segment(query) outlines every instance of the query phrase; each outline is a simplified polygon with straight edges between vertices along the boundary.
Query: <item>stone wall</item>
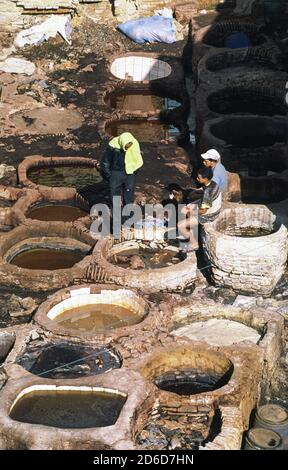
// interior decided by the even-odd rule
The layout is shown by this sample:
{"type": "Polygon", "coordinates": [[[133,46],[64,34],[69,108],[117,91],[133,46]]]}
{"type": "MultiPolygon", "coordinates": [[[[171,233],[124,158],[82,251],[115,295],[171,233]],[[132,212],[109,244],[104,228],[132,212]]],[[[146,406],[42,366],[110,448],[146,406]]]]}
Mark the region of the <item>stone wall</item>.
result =
{"type": "Polygon", "coordinates": [[[215,221],[205,226],[205,247],[211,263],[212,274],[216,285],[231,287],[237,291],[269,296],[284,273],[287,257],[287,230],[283,225],[279,226],[275,216],[265,206],[255,205],[245,205],[225,209],[215,221]],[[258,228],[260,237],[255,233],[249,233],[248,227],[254,230],[258,228]],[[243,235],[239,236],[240,230],[243,235]]]}

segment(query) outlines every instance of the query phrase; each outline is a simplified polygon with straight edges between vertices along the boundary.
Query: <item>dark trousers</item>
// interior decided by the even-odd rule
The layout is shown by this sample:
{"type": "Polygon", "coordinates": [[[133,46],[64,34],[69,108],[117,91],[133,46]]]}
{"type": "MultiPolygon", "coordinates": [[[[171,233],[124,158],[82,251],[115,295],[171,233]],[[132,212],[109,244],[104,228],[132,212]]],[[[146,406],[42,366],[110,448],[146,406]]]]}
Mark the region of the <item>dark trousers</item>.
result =
{"type": "Polygon", "coordinates": [[[124,171],[112,171],[110,179],[110,194],[112,204],[113,202],[113,196],[123,196],[123,201],[125,205],[129,204],[134,202],[134,196],[135,176],[136,175],[132,174],[127,175],[124,171]]]}

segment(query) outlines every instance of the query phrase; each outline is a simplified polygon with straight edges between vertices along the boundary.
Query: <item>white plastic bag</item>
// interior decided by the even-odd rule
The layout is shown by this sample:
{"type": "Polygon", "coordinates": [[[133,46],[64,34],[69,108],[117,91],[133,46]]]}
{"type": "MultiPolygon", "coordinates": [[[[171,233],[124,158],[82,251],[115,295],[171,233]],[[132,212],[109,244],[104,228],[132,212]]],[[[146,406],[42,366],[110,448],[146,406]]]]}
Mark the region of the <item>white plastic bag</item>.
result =
{"type": "Polygon", "coordinates": [[[63,16],[53,15],[41,24],[37,24],[26,30],[20,31],[15,38],[14,43],[16,47],[22,47],[26,45],[34,45],[39,44],[47,40],[51,37],[55,37],[59,33],[68,44],[71,45],[70,34],[71,36],[72,28],[70,18],[69,16],[63,16]]]}

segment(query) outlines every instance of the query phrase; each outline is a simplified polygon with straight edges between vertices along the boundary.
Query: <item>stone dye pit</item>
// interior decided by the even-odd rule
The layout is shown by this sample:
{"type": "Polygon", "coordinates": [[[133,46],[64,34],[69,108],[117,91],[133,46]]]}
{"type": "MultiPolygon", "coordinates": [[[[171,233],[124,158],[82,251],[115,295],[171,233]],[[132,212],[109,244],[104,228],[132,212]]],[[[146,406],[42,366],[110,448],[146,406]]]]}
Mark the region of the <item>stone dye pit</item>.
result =
{"type": "Polygon", "coordinates": [[[136,368],[146,380],[154,384],[154,395],[150,394],[148,399],[136,413],[135,417],[134,432],[137,448],[144,449],[194,449],[211,447],[240,448],[243,428],[247,428],[250,414],[257,392],[258,382],[251,375],[251,370],[257,370],[261,363],[261,354],[257,353],[253,346],[246,356],[243,348],[236,349],[222,348],[220,353],[219,348],[212,348],[196,342],[184,341],[179,338],[176,343],[157,348],[146,354],[142,361],[134,364],[136,368]],[[251,364],[251,353],[256,361],[251,364]],[[233,438],[228,436],[233,428],[233,438]],[[239,407],[231,410],[230,405],[239,407]],[[247,371],[251,379],[247,380],[247,371]]]}
{"type": "Polygon", "coordinates": [[[36,386],[23,390],[20,396],[17,397],[11,408],[10,413],[11,419],[25,423],[38,424],[59,428],[72,429],[103,427],[114,425],[117,420],[127,398],[126,394],[109,390],[87,387],[85,391],[79,387],[68,386],[54,387],[44,386],[38,387],[36,386]]]}
{"type": "Polygon", "coordinates": [[[96,264],[106,275],[108,279],[117,284],[130,287],[138,288],[147,292],[152,292],[172,290],[182,290],[189,285],[193,284],[196,277],[196,260],[194,252],[189,253],[184,261],[179,260],[179,248],[171,247],[162,241],[158,245],[155,240],[151,243],[155,248],[149,250],[149,245],[144,245],[147,255],[141,260],[141,242],[134,240],[126,241],[119,243],[111,238],[105,238],[98,241],[93,251],[93,259],[96,264]],[[130,253],[131,257],[126,255],[130,253]],[[119,264],[117,259],[119,256],[119,264]]]}
{"type": "Polygon", "coordinates": [[[87,216],[87,212],[82,209],[78,207],[66,205],[57,204],[53,205],[44,204],[33,208],[27,213],[27,218],[39,220],[44,221],[59,221],[70,222],[78,219],[79,218],[87,216]]]}
{"type": "Polygon", "coordinates": [[[198,74],[198,82],[210,84],[217,82],[225,82],[239,80],[241,76],[246,80],[250,74],[252,78],[255,74],[270,75],[274,71],[283,69],[283,60],[280,51],[276,46],[270,45],[265,45],[261,46],[233,50],[227,50],[222,52],[218,52],[213,51],[205,55],[200,61],[197,68],[198,74]]]}
{"type": "Polygon", "coordinates": [[[224,209],[215,221],[205,225],[204,244],[212,264],[212,274],[216,285],[228,286],[239,292],[253,292],[262,295],[270,295],[284,273],[287,257],[287,228],[279,222],[274,214],[264,206],[256,206],[235,207],[228,209],[224,209]]]}
{"type": "Polygon", "coordinates": [[[174,100],[155,94],[150,90],[145,88],[133,88],[129,89],[123,88],[121,89],[116,89],[110,92],[107,92],[104,100],[106,104],[115,109],[131,114],[150,114],[155,115],[159,113],[163,110],[168,110],[173,109],[178,106],[180,106],[180,103],[174,100]]]}
{"type": "Polygon", "coordinates": [[[160,119],[156,117],[152,118],[143,118],[125,119],[113,120],[107,123],[105,127],[105,132],[111,136],[115,137],[119,135],[124,132],[130,132],[138,139],[143,141],[152,142],[158,142],[162,140],[166,140],[175,138],[179,135],[179,131],[177,128],[163,124],[160,119]]]}
{"type": "Polygon", "coordinates": [[[99,182],[102,179],[99,174],[91,174],[91,168],[83,166],[82,168],[77,167],[77,171],[74,166],[66,164],[68,166],[62,166],[56,167],[31,169],[28,173],[28,177],[34,184],[38,185],[42,185],[52,187],[77,187],[79,190],[99,182]]]}
{"type": "Polygon", "coordinates": [[[139,374],[132,371],[118,369],[96,376],[63,380],[47,379],[31,376],[9,381],[9,387],[2,390],[0,409],[0,443],[1,449],[16,449],[87,450],[100,449],[104,450],[115,449],[134,449],[134,444],[132,440],[131,424],[134,413],[148,395],[144,382],[139,374]]]}
{"type": "MultiPolygon", "coordinates": [[[[207,148],[213,144],[219,148],[219,153],[224,145],[229,145],[230,149],[239,148],[248,149],[248,155],[250,147],[252,149],[262,147],[272,147],[277,144],[278,154],[281,149],[281,144],[287,143],[288,137],[288,120],[284,117],[272,118],[256,116],[229,116],[229,117],[216,119],[206,123],[206,130],[203,129],[203,134],[207,132],[208,135],[203,135],[201,140],[205,140],[205,144],[207,148]],[[210,132],[210,141],[206,141],[210,132]]],[[[282,164],[278,172],[283,171],[286,167],[282,164]]],[[[281,162],[281,153],[280,160],[281,162]]]]}
{"type": "Polygon", "coordinates": [[[265,38],[259,31],[260,28],[252,22],[248,22],[233,20],[228,21],[218,22],[214,24],[199,30],[195,36],[195,42],[197,43],[201,41],[205,44],[220,48],[225,48],[225,41],[227,37],[231,34],[235,32],[239,32],[244,33],[249,37],[252,46],[256,46],[265,42],[265,38]]]}
{"type": "Polygon", "coordinates": [[[150,57],[140,56],[129,56],[125,57],[120,57],[114,60],[111,66],[111,73],[116,77],[122,80],[128,80],[136,82],[141,82],[150,81],[163,78],[169,76],[172,70],[169,64],[161,60],[150,57]]]}
{"type": "Polygon", "coordinates": [[[13,215],[15,220],[20,224],[30,223],[32,220],[43,221],[41,222],[55,221],[72,222],[80,218],[88,216],[89,210],[89,203],[73,189],[68,188],[65,190],[49,190],[40,192],[36,190],[30,190],[22,197],[18,200],[13,209],[13,215]]]}
{"type": "Polygon", "coordinates": [[[172,416],[179,413],[184,415],[194,410],[194,405],[202,405],[215,408],[215,404],[227,406],[238,406],[242,416],[241,420],[244,427],[248,427],[250,414],[255,404],[259,390],[259,378],[262,374],[263,366],[263,352],[259,347],[252,344],[245,344],[234,346],[222,347],[220,352],[219,347],[212,347],[202,342],[178,338],[173,344],[158,347],[145,355],[139,364],[135,362],[135,367],[145,379],[154,385],[154,390],[157,397],[155,401],[155,408],[160,407],[172,416]]]}
{"type": "Polygon", "coordinates": [[[155,378],[154,383],[159,389],[169,392],[175,393],[179,395],[192,395],[216,390],[227,384],[233,372],[233,368],[222,375],[222,374],[199,372],[192,369],[178,370],[174,372],[173,371],[169,371],[162,375],[155,378]]]}
{"type": "Polygon", "coordinates": [[[179,395],[195,395],[214,391],[223,387],[229,382],[233,372],[233,365],[229,359],[224,356],[219,356],[211,351],[204,351],[196,353],[193,350],[177,348],[172,352],[155,354],[145,365],[141,367],[141,371],[145,378],[150,380],[161,390],[179,395]]]}
{"type": "Polygon", "coordinates": [[[183,337],[187,337],[192,340],[203,341],[215,346],[226,346],[242,341],[252,341],[256,345],[261,337],[258,331],[241,323],[229,320],[219,319],[212,319],[205,321],[192,323],[186,326],[181,327],[171,332],[176,336],[183,337]]]}
{"type": "Polygon", "coordinates": [[[78,190],[82,190],[90,186],[94,186],[102,181],[99,170],[99,165],[97,161],[91,159],[79,157],[54,157],[50,158],[36,157],[28,157],[18,166],[18,172],[20,183],[33,189],[37,187],[47,189],[47,187],[63,188],[72,187],[78,190]]]}
{"type": "Polygon", "coordinates": [[[196,303],[177,306],[173,309],[173,313],[168,327],[172,335],[176,335],[179,341],[184,337],[188,338],[193,341],[197,341],[204,342],[209,345],[223,348],[224,347],[240,344],[247,341],[258,346],[264,353],[264,360],[265,368],[263,372],[267,380],[271,380],[283,351],[284,319],[276,313],[266,309],[250,308],[244,308],[228,305],[209,303],[202,304],[196,303]]]}
{"type": "Polygon", "coordinates": [[[64,342],[42,344],[37,347],[27,346],[24,352],[17,358],[17,363],[32,374],[46,378],[59,379],[75,378],[101,374],[113,369],[121,367],[121,361],[118,355],[110,348],[93,348],[88,346],[84,346],[62,341],[64,342]]]}
{"type": "Polygon", "coordinates": [[[230,85],[223,89],[211,92],[207,98],[207,104],[209,109],[213,112],[219,114],[236,114],[243,113],[248,114],[272,116],[277,115],[287,115],[288,107],[284,99],[285,94],[284,85],[282,90],[271,90],[269,86],[266,87],[257,85],[249,84],[249,86],[239,85],[230,85]]]}
{"type": "Polygon", "coordinates": [[[144,320],[148,312],[148,306],[145,301],[134,292],[126,289],[119,289],[107,287],[103,289],[96,285],[85,288],[74,288],[57,294],[39,308],[35,317],[36,322],[45,328],[59,334],[73,335],[86,337],[109,334],[118,334],[116,331],[137,324],[144,320]],[[59,303],[58,299],[64,297],[59,303]]]}
{"type": "Polygon", "coordinates": [[[88,253],[89,249],[86,245],[79,242],[78,243],[68,239],[63,242],[47,238],[46,240],[42,238],[38,240],[37,237],[28,239],[27,239],[12,247],[5,255],[5,261],[10,264],[26,269],[39,270],[54,270],[70,268],[80,261],[88,253]]]}
{"type": "Polygon", "coordinates": [[[85,269],[85,258],[89,253],[94,242],[88,234],[81,233],[75,228],[69,224],[65,224],[57,222],[40,223],[35,223],[27,225],[21,225],[2,237],[2,242],[0,250],[1,280],[5,285],[14,284],[20,285],[27,288],[44,289],[55,287],[63,287],[70,284],[73,280],[81,274],[81,263],[84,263],[83,269],[85,269]]]}
{"type": "Polygon", "coordinates": [[[84,305],[82,306],[76,307],[65,310],[54,318],[54,319],[61,328],[75,329],[86,332],[97,332],[101,333],[107,330],[125,326],[129,326],[141,321],[141,317],[139,318],[136,313],[127,308],[112,304],[84,305]]]}
{"type": "Polygon", "coordinates": [[[288,121],[286,117],[236,116],[233,115],[228,117],[215,119],[206,122],[204,126],[201,138],[201,145],[202,149],[213,148],[217,148],[221,155],[222,162],[224,163],[227,170],[240,176],[241,181],[239,181],[242,200],[249,202],[247,191],[250,187],[253,193],[254,184],[251,180],[246,182],[246,177],[257,178],[262,177],[262,182],[263,188],[259,195],[259,204],[262,196],[266,197],[267,202],[273,202],[272,197],[269,201],[269,188],[271,184],[268,177],[272,179],[274,174],[280,174],[287,170],[288,162],[287,138],[288,134],[288,121]]]}
{"type": "Polygon", "coordinates": [[[229,81],[220,81],[212,83],[203,83],[199,85],[196,91],[196,114],[197,128],[200,138],[203,127],[208,120],[223,117],[237,116],[254,117],[269,116],[274,118],[282,116],[287,116],[288,110],[288,106],[285,100],[286,90],[287,74],[283,72],[279,71],[275,77],[273,73],[267,74],[263,73],[254,75],[245,79],[237,79],[229,81]]]}
{"type": "Polygon", "coordinates": [[[152,94],[151,91],[143,89],[144,90],[133,90],[113,91],[107,94],[105,98],[105,103],[113,108],[127,112],[131,113],[132,112],[151,112],[154,114],[159,113],[165,106],[165,98],[158,96],[152,94]]]}
{"type": "MultiPolygon", "coordinates": [[[[232,19],[233,20],[222,21],[216,22],[213,24],[202,28],[197,31],[194,36],[194,42],[193,61],[195,68],[198,62],[205,54],[216,49],[226,49],[225,41],[231,34],[238,33],[244,33],[248,38],[252,47],[258,46],[267,42],[267,37],[260,32],[260,27],[251,22],[232,19]]],[[[246,51],[249,48],[245,48],[246,51]]]]}
{"type": "Polygon", "coordinates": [[[163,244],[158,246],[154,243],[144,242],[128,242],[126,252],[124,245],[119,255],[111,253],[111,258],[108,260],[115,265],[124,268],[129,268],[142,270],[143,269],[155,269],[163,268],[177,264],[183,260],[180,256],[178,248],[176,247],[163,244]]]}

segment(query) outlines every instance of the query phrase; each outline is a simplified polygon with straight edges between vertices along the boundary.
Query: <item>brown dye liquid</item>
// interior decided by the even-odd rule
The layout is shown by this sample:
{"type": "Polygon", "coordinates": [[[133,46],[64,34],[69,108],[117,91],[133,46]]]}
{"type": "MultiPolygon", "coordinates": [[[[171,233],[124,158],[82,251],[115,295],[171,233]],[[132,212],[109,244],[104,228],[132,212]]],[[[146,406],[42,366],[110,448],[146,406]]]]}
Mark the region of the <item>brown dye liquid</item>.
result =
{"type": "Polygon", "coordinates": [[[142,316],[128,309],[121,306],[110,304],[96,304],[92,305],[86,305],[79,307],[69,309],[57,316],[56,320],[58,324],[65,328],[74,329],[90,332],[94,331],[99,332],[136,324],[142,320],[142,316]]]}
{"type": "Polygon", "coordinates": [[[83,259],[85,255],[84,253],[80,251],[73,250],[37,248],[25,251],[15,256],[9,263],[17,266],[21,268],[30,269],[51,270],[65,269],[70,268],[83,259]]]}
{"type": "Polygon", "coordinates": [[[125,132],[131,132],[135,137],[137,139],[141,141],[156,141],[168,139],[171,136],[169,132],[169,127],[165,126],[158,120],[150,120],[145,119],[141,120],[125,120],[109,123],[106,128],[109,134],[113,136],[117,136],[125,132]]]}
{"type": "Polygon", "coordinates": [[[148,92],[143,92],[141,93],[132,91],[127,93],[116,93],[111,96],[109,100],[111,106],[116,109],[128,111],[148,111],[156,113],[160,111],[164,108],[165,104],[165,99],[151,94],[148,92]]]}
{"type": "Polygon", "coordinates": [[[28,172],[28,177],[33,183],[52,187],[75,187],[79,189],[94,185],[102,181],[102,178],[97,170],[91,167],[85,167],[68,165],[66,166],[57,166],[39,167],[32,169],[28,172]]]}
{"type": "Polygon", "coordinates": [[[174,251],[164,250],[160,250],[156,252],[152,250],[140,248],[138,252],[135,249],[135,253],[127,252],[124,251],[120,254],[112,257],[110,261],[114,264],[124,268],[139,269],[158,269],[167,267],[181,262],[181,258],[180,258],[178,253],[174,251]],[[137,264],[137,260],[134,258],[137,258],[139,262],[137,264]]]}
{"type": "Polygon", "coordinates": [[[32,209],[27,213],[27,217],[33,219],[44,221],[59,221],[70,222],[86,216],[87,212],[80,208],[75,206],[55,205],[47,205],[36,207],[32,209]]]}
{"type": "Polygon", "coordinates": [[[61,428],[84,428],[103,427],[113,425],[117,420],[127,398],[118,395],[104,392],[53,391],[47,390],[45,391],[36,391],[20,399],[18,403],[12,409],[10,416],[13,420],[33,424],[39,424],[61,428]]]}

